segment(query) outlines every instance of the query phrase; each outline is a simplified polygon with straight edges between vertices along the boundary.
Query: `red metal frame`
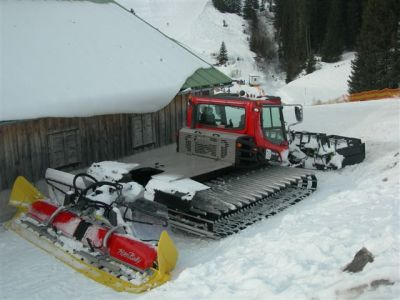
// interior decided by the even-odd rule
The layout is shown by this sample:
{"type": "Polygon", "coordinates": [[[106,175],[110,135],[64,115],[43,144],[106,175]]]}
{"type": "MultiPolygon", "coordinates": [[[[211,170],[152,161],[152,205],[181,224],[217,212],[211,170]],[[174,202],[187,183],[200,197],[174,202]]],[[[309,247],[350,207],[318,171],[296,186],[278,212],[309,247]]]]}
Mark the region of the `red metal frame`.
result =
{"type": "MultiPolygon", "coordinates": [[[[96,250],[102,253],[107,253],[113,258],[137,269],[146,270],[152,267],[157,258],[157,252],[154,246],[143,242],[128,235],[116,233],[112,232],[108,239],[106,247],[104,247],[103,242],[107,233],[111,229],[99,225],[91,224],[86,230],[82,239],[83,244],[87,244],[89,239],[96,250]]],[[[73,238],[78,226],[83,220],[74,213],[67,210],[63,210],[58,213],[48,225],[53,227],[59,231],[64,235],[73,238]]],[[[59,207],[42,200],[34,202],[29,208],[28,215],[41,223],[46,223],[59,207]]]]}
{"type": "Polygon", "coordinates": [[[213,131],[225,132],[241,134],[250,136],[254,138],[257,147],[261,149],[269,149],[280,154],[288,149],[288,142],[285,141],[280,144],[274,144],[265,137],[262,130],[261,121],[262,107],[267,105],[270,106],[282,106],[280,98],[275,98],[267,100],[250,100],[245,98],[241,99],[218,98],[204,97],[190,97],[187,112],[187,119],[186,126],[192,127],[194,107],[199,104],[227,105],[245,108],[245,129],[237,129],[223,128],[196,123],[194,124],[195,128],[213,131]]]}

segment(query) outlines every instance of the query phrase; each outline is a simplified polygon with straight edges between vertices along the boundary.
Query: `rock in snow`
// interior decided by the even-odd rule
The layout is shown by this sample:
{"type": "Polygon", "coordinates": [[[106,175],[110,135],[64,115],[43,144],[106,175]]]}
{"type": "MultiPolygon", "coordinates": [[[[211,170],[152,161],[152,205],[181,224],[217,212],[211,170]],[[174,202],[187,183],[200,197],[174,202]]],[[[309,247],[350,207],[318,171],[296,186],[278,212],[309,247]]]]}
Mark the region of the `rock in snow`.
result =
{"type": "Polygon", "coordinates": [[[364,269],[365,265],[370,262],[370,263],[374,261],[373,255],[372,254],[369,250],[364,247],[362,249],[358,251],[351,262],[345,267],[343,271],[355,273],[360,272],[364,269]]]}

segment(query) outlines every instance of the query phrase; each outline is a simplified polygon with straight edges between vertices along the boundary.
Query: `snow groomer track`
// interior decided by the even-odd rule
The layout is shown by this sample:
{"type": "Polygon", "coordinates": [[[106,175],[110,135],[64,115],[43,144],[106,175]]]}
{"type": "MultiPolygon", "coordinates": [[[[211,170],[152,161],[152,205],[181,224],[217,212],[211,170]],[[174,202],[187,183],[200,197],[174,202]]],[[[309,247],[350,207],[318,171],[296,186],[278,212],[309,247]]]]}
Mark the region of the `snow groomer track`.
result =
{"type": "Polygon", "coordinates": [[[203,183],[211,188],[197,193],[192,200],[190,207],[182,207],[178,210],[169,208],[170,222],[173,227],[198,235],[210,238],[219,239],[237,232],[262,219],[271,216],[300,201],[316,190],[317,180],[314,174],[308,170],[285,167],[270,166],[260,168],[256,170],[239,170],[203,183]]]}

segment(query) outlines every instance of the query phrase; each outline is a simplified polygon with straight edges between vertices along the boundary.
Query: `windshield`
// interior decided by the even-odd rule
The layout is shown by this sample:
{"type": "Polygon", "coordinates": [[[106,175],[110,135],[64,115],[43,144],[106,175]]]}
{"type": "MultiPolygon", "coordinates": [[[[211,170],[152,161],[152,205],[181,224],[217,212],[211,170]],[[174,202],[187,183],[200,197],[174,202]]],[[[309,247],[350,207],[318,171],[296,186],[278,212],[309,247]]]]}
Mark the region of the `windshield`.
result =
{"type": "Polygon", "coordinates": [[[284,129],[284,125],[282,121],[281,107],[275,106],[264,106],[262,113],[262,123],[264,135],[269,141],[275,144],[279,144],[286,140],[284,129]]]}
{"type": "Polygon", "coordinates": [[[244,129],[245,123],[245,107],[239,107],[226,105],[212,104],[199,104],[198,107],[197,119],[197,123],[208,126],[213,126],[221,128],[240,129],[244,129]]]}

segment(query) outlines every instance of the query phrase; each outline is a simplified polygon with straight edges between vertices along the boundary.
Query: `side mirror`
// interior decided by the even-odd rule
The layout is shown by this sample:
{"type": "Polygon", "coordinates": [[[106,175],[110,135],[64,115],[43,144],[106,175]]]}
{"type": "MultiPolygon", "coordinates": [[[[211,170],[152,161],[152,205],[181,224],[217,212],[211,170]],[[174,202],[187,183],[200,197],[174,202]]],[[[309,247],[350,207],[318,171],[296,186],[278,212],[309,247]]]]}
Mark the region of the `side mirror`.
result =
{"type": "Polygon", "coordinates": [[[303,110],[301,106],[295,106],[295,115],[297,122],[302,122],[303,120],[303,110]]]}

